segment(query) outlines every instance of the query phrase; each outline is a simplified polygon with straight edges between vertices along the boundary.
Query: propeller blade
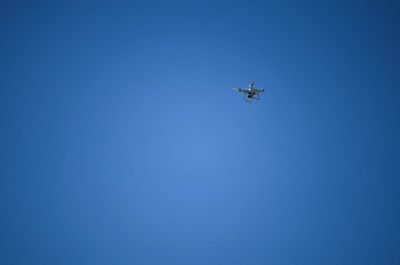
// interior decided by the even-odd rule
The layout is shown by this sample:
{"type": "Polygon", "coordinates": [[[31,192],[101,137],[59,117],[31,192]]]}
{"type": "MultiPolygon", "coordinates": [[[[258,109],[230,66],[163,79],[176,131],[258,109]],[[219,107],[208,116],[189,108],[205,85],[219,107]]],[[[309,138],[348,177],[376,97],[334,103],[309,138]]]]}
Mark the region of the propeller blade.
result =
{"type": "Polygon", "coordinates": [[[253,82],[249,85],[249,89],[250,87],[252,89],[254,85],[255,81],[251,81],[253,82]]]}

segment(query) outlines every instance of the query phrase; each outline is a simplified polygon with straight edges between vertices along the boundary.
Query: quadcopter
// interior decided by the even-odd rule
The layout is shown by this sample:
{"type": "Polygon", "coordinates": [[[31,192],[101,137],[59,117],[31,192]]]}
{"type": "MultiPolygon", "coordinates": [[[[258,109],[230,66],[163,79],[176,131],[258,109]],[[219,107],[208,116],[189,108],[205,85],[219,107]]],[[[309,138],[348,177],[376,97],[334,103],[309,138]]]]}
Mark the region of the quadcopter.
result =
{"type": "Polygon", "coordinates": [[[263,92],[265,88],[259,89],[257,89],[253,88],[255,82],[253,81],[249,86],[249,88],[248,89],[234,88],[233,89],[239,92],[243,92],[244,94],[244,101],[249,102],[247,103],[251,103],[254,102],[246,99],[246,98],[258,100],[260,99],[260,95],[259,94],[263,92]],[[256,95],[257,95],[257,97],[253,97],[256,95]],[[247,94],[247,98],[246,96],[247,94]]]}

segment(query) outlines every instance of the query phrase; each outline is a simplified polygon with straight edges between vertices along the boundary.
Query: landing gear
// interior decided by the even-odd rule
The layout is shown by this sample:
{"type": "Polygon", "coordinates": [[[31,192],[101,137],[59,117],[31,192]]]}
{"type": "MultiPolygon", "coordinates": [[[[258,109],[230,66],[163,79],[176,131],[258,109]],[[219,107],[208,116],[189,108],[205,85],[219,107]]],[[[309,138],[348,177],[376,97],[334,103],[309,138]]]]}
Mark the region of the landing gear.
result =
{"type": "MultiPolygon", "coordinates": [[[[247,94],[247,98],[253,99],[256,100],[260,100],[260,96],[259,93],[256,93],[252,95],[251,94],[247,94]],[[256,96],[256,97],[253,96],[257,95],[256,96]]],[[[246,99],[246,94],[244,94],[244,101],[249,102],[247,103],[251,103],[254,102],[246,99]]]]}
{"type": "MultiPolygon", "coordinates": [[[[243,98],[245,102],[250,103],[252,103],[252,101],[246,99],[246,94],[244,92],[244,98],[243,98]]],[[[252,98],[249,94],[247,97],[250,98],[252,98]]]]}

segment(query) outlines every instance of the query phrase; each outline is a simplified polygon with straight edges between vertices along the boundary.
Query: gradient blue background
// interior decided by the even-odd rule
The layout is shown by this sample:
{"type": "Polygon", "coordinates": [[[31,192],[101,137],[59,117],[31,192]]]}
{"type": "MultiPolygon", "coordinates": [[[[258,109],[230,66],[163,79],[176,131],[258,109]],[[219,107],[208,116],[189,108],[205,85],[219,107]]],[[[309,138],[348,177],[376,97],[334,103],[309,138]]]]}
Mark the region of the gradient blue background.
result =
{"type": "Polygon", "coordinates": [[[400,196],[399,135],[400,29],[398,1],[53,1],[2,1],[0,7],[1,34],[0,109],[1,120],[0,213],[0,264],[161,264],[400,264],[400,196]],[[248,105],[232,87],[246,87],[254,79],[257,88],[267,86],[260,102],[248,105]]]}

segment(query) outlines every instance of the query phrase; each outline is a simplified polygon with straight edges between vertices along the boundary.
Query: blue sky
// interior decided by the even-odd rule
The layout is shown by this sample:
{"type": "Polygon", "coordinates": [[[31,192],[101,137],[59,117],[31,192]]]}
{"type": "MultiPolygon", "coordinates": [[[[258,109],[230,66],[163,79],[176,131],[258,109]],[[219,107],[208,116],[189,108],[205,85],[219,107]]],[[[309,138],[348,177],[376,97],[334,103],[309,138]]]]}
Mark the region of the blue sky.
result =
{"type": "Polygon", "coordinates": [[[0,264],[253,264],[400,264],[399,80],[400,60],[399,4],[394,1],[72,1],[67,3],[50,1],[3,1],[0,6],[1,59],[0,68],[1,161],[0,168],[0,264]],[[266,87],[261,102],[246,104],[231,87],[246,87],[253,79],[257,88],[266,87]]]}

